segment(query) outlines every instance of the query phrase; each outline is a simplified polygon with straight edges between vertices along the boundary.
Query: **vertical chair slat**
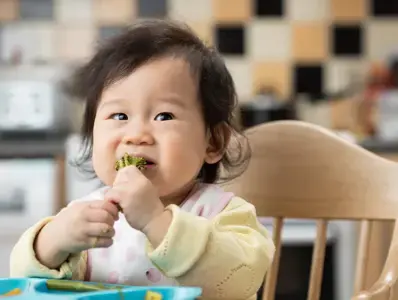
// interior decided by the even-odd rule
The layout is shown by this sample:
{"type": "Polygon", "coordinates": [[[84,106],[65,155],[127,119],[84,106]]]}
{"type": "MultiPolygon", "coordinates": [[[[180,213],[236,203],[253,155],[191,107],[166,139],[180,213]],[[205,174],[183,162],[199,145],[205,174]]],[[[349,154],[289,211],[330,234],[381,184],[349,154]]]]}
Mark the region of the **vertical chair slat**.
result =
{"type": "Polygon", "coordinates": [[[324,259],[326,246],[327,236],[327,221],[322,219],[317,221],[317,234],[314,247],[314,251],[313,251],[311,268],[310,281],[307,300],[320,300],[321,286],[323,275],[324,259]]]}
{"type": "Polygon", "coordinates": [[[354,294],[359,293],[364,287],[366,271],[368,255],[369,254],[370,236],[371,227],[372,223],[368,220],[361,221],[360,234],[359,240],[357,257],[356,266],[356,270],[354,288],[354,294]]]}
{"type": "Polygon", "coordinates": [[[273,261],[269,270],[266,276],[264,288],[262,298],[264,300],[274,300],[278,273],[280,259],[281,249],[281,238],[284,219],[280,217],[276,217],[278,218],[274,218],[273,227],[273,240],[276,248],[273,261]]]}

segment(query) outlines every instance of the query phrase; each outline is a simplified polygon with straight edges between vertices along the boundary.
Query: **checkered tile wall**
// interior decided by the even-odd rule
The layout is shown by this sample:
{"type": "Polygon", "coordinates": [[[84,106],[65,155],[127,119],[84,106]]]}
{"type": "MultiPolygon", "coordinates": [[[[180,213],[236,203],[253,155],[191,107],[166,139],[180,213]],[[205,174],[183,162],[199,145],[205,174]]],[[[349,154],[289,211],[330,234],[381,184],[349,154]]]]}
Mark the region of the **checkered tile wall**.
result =
{"type": "Polygon", "coordinates": [[[7,61],[16,49],[22,49],[24,61],[44,60],[49,61],[74,61],[84,59],[91,55],[97,41],[114,35],[136,18],[141,17],[169,17],[187,22],[206,43],[216,45],[224,55],[227,65],[234,77],[240,98],[246,102],[261,86],[268,85],[274,87],[281,97],[287,98],[299,92],[307,92],[316,96],[340,90],[354,77],[362,73],[371,62],[385,59],[388,54],[398,46],[398,0],[392,0],[18,0],[0,0],[0,59],[7,61]]]}

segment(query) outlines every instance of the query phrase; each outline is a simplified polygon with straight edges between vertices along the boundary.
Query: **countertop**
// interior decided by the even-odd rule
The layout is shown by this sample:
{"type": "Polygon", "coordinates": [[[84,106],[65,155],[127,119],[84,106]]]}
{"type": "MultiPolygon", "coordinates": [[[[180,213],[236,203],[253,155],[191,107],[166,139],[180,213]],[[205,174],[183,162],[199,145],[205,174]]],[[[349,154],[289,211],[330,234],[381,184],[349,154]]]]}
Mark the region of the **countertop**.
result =
{"type": "MultiPolygon", "coordinates": [[[[72,132],[59,132],[61,133],[35,135],[15,137],[15,135],[11,138],[0,135],[0,158],[37,157],[50,157],[64,154],[66,150],[65,142],[72,132]]],[[[359,143],[359,145],[372,152],[379,153],[398,153],[398,139],[393,141],[387,141],[374,138],[365,140],[359,143]]]]}
{"type": "Polygon", "coordinates": [[[372,139],[365,140],[359,143],[359,145],[372,152],[377,153],[382,153],[386,154],[391,153],[398,153],[398,139],[393,141],[380,140],[376,138],[372,139]]]}
{"type": "Polygon", "coordinates": [[[70,133],[56,133],[54,134],[45,134],[25,136],[15,136],[9,137],[0,135],[0,158],[32,158],[53,157],[65,154],[65,143],[69,134],[70,133]]]}

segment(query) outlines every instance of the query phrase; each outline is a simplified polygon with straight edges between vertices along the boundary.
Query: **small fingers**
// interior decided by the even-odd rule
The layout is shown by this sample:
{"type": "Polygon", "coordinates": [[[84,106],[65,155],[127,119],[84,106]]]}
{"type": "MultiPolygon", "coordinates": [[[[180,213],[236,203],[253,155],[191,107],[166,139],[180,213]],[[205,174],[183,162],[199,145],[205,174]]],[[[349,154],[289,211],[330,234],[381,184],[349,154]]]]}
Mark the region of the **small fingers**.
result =
{"type": "Polygon", "coordinates": [[[98,208],[94,208],[88,207],[84,213],[84,217],[86,221],[93,223],[105,223],[109,225],[109,226],[113,226],[115,221],[114,216],[112,215],[107,211],[103,209],[98,208]]]}
{"type": "Polygon", "coordinates": [[[115,179],[113,183],[114,186],[117,185],[131,181],[131,179],[138,175],[139,177],[139,175],[143,176],[137,167],[133,166],[127,166],[118,171],[115,179]]]}
{"type": "Polygon", "coordinates": [[[109,203],[111,202],[107,201],[99,200],[101,201],[96,201],[91,203],[89,206],[90,208],[94,208],[104,210],[108,212],[113,218],[114,220],[118,220],[119,216],[119,212],[117,206],[113,203],[109,203]]]}
{"type": "Polygon", "coordinates": [[[107,212],[113,216],[114,220],[118,220],[119,218],[119,210],[116,204],[108,201],[103,201],[103,203],[102,208],[107,211],[107,212]]]}
{"type": "Polygon", "coordinates": [[[113,238],[115,234],[115,231],[113,227],[112,227],[107,224],[101,223],[88,223],[86,226],[85,231],[86,235],[90,237],[92,237],[113,238]]]}
{"type": "Polygon", "coordinates": [[[91,248],[106,248],[110,247],[113,243],[113,241],[111,238],[95,237],[90,237],[90,242],[91,248]]]}
{"type": "Polygon", "coordinates": [[[122,210],[120,203],[121,196],[122,192],[121,190],[116,188],[111,188],[113,189],[108,190],[105,195],[104,198],[105,202],[112,206],[116,208],[118,212],[118,213],[123,211],[122,210]]]}
{"type": "Polygon", "coordinates": [[[105,202],[118,203],[121,198],[121,193],[122,195],[120,188],[112,188],[106,192],[104,196],[105,202]]]}

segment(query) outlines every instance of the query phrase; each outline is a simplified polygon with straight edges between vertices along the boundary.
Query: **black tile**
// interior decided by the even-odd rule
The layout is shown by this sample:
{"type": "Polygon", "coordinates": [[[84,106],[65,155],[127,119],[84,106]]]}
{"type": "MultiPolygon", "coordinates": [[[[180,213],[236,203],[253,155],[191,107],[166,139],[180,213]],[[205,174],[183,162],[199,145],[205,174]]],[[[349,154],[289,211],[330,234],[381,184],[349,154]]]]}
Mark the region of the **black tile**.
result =
{"type": "Polygon", "coordinates": [[[317,65],[313,64],[309,65],[304,65],[300,64],[295,66],[293,76],[294,85],[294,89],[296,94],[300,93],[304,93],[310,95],[314,97],[318,97],[322,96],[323,92],[324,79],[323,72],[323,65],[317,65]]]}
{"type": "Polygon", "coordinates": [[[236,26],[231,25],[225,26],[227,25],[219,25],[215,27],[216,32],[215,34],[216,44],[218,49],[222,54],[241,55],[245,54],[245,33],[244,26],[240,25],[234,25],[236,26]]]}
{"type": "Polygon", "coordinates": [[[159,18],[167,16],[167,0],[139,0],[138,3],[138,16],[141,17],[155,18],[159,18]]]}
{"type": "MultiPolygon", "coordinates": [[[[284,0],[255,0],[255,6],[254,4],[255,10],[255,14],[258,16],[268,17],[283,16],[284,14],[284,0]]],[[[298,1],[300,0],[296,0],[294,1],[298,1]]]]}
{"type": "Polygon", "coordinates": [[[123,32],[127,28],[124,26],[102,26],[97,30],[99,30],[98,34],[100,41],[104,41],[105,40],[113,37],[123,32]]]}
{"type": "Polygon", "coordinates": [[[363,31],[362,33],[363,28],[359,25],[337,25],[332,28],[331,40],[332,53],[336,56],[357,56],[362,55],[363,51],[363,31]]]}
{"type": "Polygon", "coordinates": [[[20,10],[20,15],[21,19],[30,20],[54,20],[54,5],[53,0],[19,0],[20,10]]]}
{"type": "Polygon", "coordinates": [[[371,5],[370,11],[371,15],[372,15],[376,17],[398,17],[398,1],[396,0],[371,0],[371,5]]]}

